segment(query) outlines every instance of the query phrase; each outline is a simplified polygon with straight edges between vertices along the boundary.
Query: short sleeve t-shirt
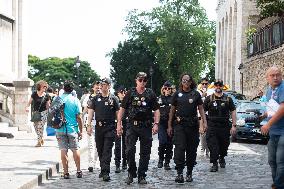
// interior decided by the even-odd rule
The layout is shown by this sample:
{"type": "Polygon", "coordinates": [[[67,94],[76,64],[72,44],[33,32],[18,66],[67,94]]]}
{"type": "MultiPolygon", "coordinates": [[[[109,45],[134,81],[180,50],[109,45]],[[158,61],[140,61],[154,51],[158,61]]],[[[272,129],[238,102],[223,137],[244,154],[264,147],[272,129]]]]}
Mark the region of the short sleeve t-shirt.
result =
{"type": "Polygon", "coordinates": [[[31,96],[31,97],[33,100],[33,111],[37,111],[42,112],[46,110],[47,110],[46,107],[47,102],[50,100],[50,96],[47,93],[45,94],[41,97],[38,96],[37,91],[34,91],[31,96]]]}
{"type": "MultiPolygon", "coordinates": [[[[270,86],[268,89],[266,95],[267,101],[271,100],[269,99],[273,99],[279,104],[284,103],[284,81],[282,81],[279,86],[274,89],[274,91],[270,86]]],[[[272,126],[269,131],[269,134],[272,135],[284,135],[284,117],[283,117],[274,124],[272,126]]]]}
{"type": "Polygon", "coordinates": [[[68,93],[64,93],[59,97],[63,99],[64,105],[64,114],[66,121],[66,126],[63,126],[62,128],[55,130],[58,132],[66,132],[67,129],[67,133],[72,133],[79,132],[78,124],[77,119],[77,115],[82,113],[81,106],[79,99],[73,96],[72,94],[68,93]]]}

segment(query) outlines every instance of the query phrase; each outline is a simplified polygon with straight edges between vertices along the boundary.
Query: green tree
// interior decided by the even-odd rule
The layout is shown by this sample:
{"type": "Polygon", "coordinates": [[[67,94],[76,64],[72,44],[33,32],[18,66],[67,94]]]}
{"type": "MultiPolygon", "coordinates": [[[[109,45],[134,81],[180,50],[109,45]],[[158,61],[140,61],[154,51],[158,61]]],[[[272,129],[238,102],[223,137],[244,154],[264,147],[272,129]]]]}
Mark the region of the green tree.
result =
{"type": "Polygon", "coordinates": [[[206,68],[213,69],[215,50],[215,26],[214,22],[209,21],[203,8],[199,5],[198,0],[168,0],[166,1],[160,1],[162,6],[155,8],[149,12],[134,10],[130,12],[127,18],[128,23],[125,30],[131,38],[141,41],[144,47],[154,55],[156,64],[162,73],[177,83],[180,74],[187,72],[191,74],[195,79],[199,79],[200,75],[204,72],[206,68]]]}
{"type": "MultiPolygon", "coordinates": [[[[29,71],[28,72],[30,78],[35,82],[40,81],[38,80],[43,80],[47,81],[49,85],[55,87],[59,87],[66,80],[73,80],[78,86],[77,77],[78,79],[77,69],[75,66],[75,58],[65,58],[61,59],[56,57],[50,57],[45,59],[41,59],[35,56],[29,55],[28,58],[29,71]]],[[[99,78],[98,74],[93,70],[91,68],[89,63],[85,61],[81,61],[79,69],[79,84],[80,88],[90,88],[92,83],[99,78]]]]}
{"type": "Polygon", "coordinates": [[[149,78],[148,85],[149,88],[151,84],[151,79],[149,71],[150,71],[150,66],[152,66],[153,70],[152,80],[153,86],[154,91],[159,92],[160,85],[164,80],[160,71],[157,66],[154,62],[155,58],[138,40],[130,40],[124,41],[123,43],[119,43],[117,48],[112,50],[108,55],[111,59],[110,63],[112,67],[110,74],[111,78],[115,83],[114,88],[116,88],[121,85],[122,85],[128,88],[135,86],[135,82],[134,80],[137,73],[142,71],[148,74],[149,78]]]}
{"type": "Polygon", "coordinates": [[[257,0],[257,7],[260,8],[261,12],[260,13],[260,20],[270,17],[275,16],[284,16],[284,1],[282,0],[257,0]]]}

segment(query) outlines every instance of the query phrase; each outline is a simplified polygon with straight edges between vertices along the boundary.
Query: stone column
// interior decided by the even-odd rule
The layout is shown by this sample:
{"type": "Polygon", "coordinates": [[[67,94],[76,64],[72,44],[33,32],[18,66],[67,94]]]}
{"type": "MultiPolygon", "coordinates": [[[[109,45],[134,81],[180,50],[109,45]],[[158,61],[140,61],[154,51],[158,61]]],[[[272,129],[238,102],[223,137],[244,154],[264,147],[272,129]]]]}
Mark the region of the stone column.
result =
{"type": "Polygon", "coordinates": [[[215,78],[218,78],[219,74],[220,60],[220,26],[221,28],[219,21],[217,26],[216,24],[216,45],[215,60],[215,78]]]}
{"type": "Polygon", "coordinates": [[[227,60],[228,54],[228,19],[227,12],[225,16],[224,31],[224,52],[223,50],[224,56],[223,63],[224,65],[223,76],[222,80],[223,78],[224,83],[227,83],[227,76],[228,64],[227,60]]]}
{"type": "Polygon", "coordinates": [[[15,119],[14,126],[18,127],[20,131],[22,130],[30,132],[33,130],[31,130],[30,113],[25,112],[25,108],[31,95],[31,86],[33,85],[33,81],[29,79],[27,79],[25,80],[14,81],[13,83],[15,88],[14,97],[14,107],[13,116],[15,119]]]}
{"type": "Polygon", "coordinates": [[[227,57],[227,80],[226,80],[230,87],[231,89],[232,83],[232,56],[231,58],[232,54],[232,50],[231,46],[232,42],[232,7],[230,7],[230,9],[228,17],[228,31],[227,36],[228,34],[228,38],[227,42],[228,40],[227,57]]]}
{"type": "Polygon", "coordinates": [[[231,45],[232,51],[232,82],[232,90],[236,90],[236,85],[237,79],[236,81],[236,76],[235,72],[239,70],[236,68],[238,68],[236,60],[236,37],[237,21],[237,4],[234,4],[232,18],[232,41],[231,45]]]}
{"type": "Polygon", "coordinates": [[[225,40],[224,35],[224,18],[222,18],[222,22],[221,27],[222,31],[221,29],[221,53],[220,51],[221,55],[221,59],[220,64],[221,66],[220,67],[219,78],[216,79],[223,79],[224,65],[224,47],[225,45],[224,38],[225,40]]]}

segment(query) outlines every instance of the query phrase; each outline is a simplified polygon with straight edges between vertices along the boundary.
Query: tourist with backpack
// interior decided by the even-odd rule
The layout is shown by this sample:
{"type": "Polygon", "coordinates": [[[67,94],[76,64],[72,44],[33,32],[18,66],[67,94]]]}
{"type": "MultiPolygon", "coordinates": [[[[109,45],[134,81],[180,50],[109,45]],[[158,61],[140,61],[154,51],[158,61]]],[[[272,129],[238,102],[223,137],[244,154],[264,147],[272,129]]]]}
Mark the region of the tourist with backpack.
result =
{"type": "Polygon", "coordinates": [[[80,166],[79,140],[82,139],[82,126],[83,124],[81,116],[82,111],[81,106],[79,99],[71,94],[75,85],[70,81],[66,81],[63,88],[65,92],[59,97],[63,102],[63,107],[62,118],[64,122],[59,129],[56,129],[56,136],[61,154],[61,159],[64,173],[63,174],[64,179],[69,179],[70,177],[68,169],[68,158],[67,153],[69,148],[73,153],[73,157],[77,168],[77,172],[76,174],[77,178],[82,178],[82,172],[80,166]]]}
{"type": "Polygon", "coordinates": [[[41,80],[36,83],[36,91],[33,92],[30,98],[26,107],[26,112],[29,112],[29,108],[32,103],[32,114],[31,123],[32,121],[37,135],[37,143],[34,147],[41,147],[44,143],[43,134],[44,126],[46,122],[47,114],[47,110],[50,104],[50,96],[46,92],[48,85],[46,81],[42,80],[41,80]]]}

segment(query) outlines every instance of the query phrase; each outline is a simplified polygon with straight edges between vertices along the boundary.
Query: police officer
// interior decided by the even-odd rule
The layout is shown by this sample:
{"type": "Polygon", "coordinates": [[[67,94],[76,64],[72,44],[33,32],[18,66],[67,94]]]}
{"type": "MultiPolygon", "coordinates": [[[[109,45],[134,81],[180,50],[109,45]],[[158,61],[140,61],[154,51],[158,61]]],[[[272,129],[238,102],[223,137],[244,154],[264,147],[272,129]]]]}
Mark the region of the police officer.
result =
{"type": "MultiPolygon", "coordinates": [[[[126,127],[127,113],[125,112],[123,117],[122,120],[122,126],[124,126],[124,131],[122,135],[123,136],[120,136],[116,135],[115,140],[115,147],[114,151],[115,159],[114,157],[116,168],[115,172],[118,173],[122,172],[121,171],[120,169],[121,157],[122,155],[122,169],[127,169],[126,152],[126,135],[126,127]]],[[[125,95],[126,89],[122,86],[121,86],[117,89],[116,96],[118,97],[119,101],[120,105],[125,95]]]]}
{"type": "Polygon", "coordinates": [[[185,164],[187,167],[186,182],[193,182],[192,176],[192,172],[193,168],[196,163],[197,149],[199,142],[199,130],[206,130],[207,124],[204,112],[202,99],[200,94],[196,90],[196,84],[193,79],[189,74],[183,74],[180,78],[180,83],[179,90],[173,95],[172,104],[170,111],[168,125],[168,134],[171,136],[173,133],[173,139],[175,147],[174,154],[174,161],[176,165],[175,169],[177,170],[177,177],[175,178],[175,182],[180,183],[184,183],[183,171],[185,164]],[[205,128],[200,129],[199,127],[197,113],[197,107],[204,122],[201,126],[205,128]],[[172,134],[174,125],[174,135],[173,132],[172,134]],[[186,152],[186,158],[184,157],[186,152]]]}
{"type": "Polygon", "coordinates": [[[101,80],[101,94],[97,95],[88,102],[88,122],[87,129],[88,133],[92,132],[91,122],[95,111],[96,116],[95,117],[96,121],[95,132],[95,138],[97,150],[100,162],[101,173],[100,173],[99,177],[102,177],[105,182],[110,180],[109,172],[110,174],[110,165],[112,153],[112,149],[115,137],[115,120],[119,109],[119,105],[118,98],[110,93],[111,82],[109,78],[105,78],[101,80]]]}
{"type": "Polygon", "coordinates": [[[215,91],[213,94],[207,97],[204,102],[204,110],[208,112],[208,129],[206,135],[207,144],[210,152],[210,163],[214,163],[210,169],[211,172],[215,172],[218,171],[218,166],[217,161],[219,158],[219,163],[221,168],[225,168],[226,163],[224,157],[227,156],[227,152],[230,142],[230,134],[235,134],[236,130],[236,115],[235,106],[232,99],[228,96],[222,92],[223,84],[223,80],[216,80],[214,83],[215,91]],[[232,116],[232,127],[230,127],[230,122],[229,120],[230,116],[230,112],[232,116]]]}
{"type": "Polygon", "coordinates": [[[158,132],[158,128],[160,117],[159,106],[156,95],[152,90],[145,87],[147,82],[147,74],[143,72],[139,72],[136,76],[136,88],[133,88],[127,92],[121,104],[120,110],[118,114],[117,129],[117,133],[120,137],[122,133],[122,117],[125,110],[128,110],[128,114],[129,120],[127,124],[127,130],[126,135],[127,139],[126,150],[128,166],[128,176],[125,183],[129,184],[133,182],[133,178],[137,178],[137,171],[135,159],[136,148],[136,144],[138,137],[140,141],[140,157],[138,171],[138,184],[147,184],[146,178],[146,174],[150,158],[152,143],[152,133],[155,134],[158,132]],[[152,128],[152,126],[152,111],[154,111],[154,123],[152,128]]]}
{"type": "Polygon", "coordinates": [[[160,115],[161,113],[160,120],[160,124],[158,132],[159,145],[158,150],[159,157],[158,168],[162,168],[163,166],[163,162],[165,159],[164,168],[165,170],[169,170],[171,169],[169,165],[170,161],[172,157],[173,153],[172,149],[173,149],[172,137],[168,136],[167,133],[169,114],[171,104],[172,96],[172,90],[170,81],[166,81],[163,85],[161,89],[161,95],[158,99],[158,102],[160,106],[160,115]]]}

